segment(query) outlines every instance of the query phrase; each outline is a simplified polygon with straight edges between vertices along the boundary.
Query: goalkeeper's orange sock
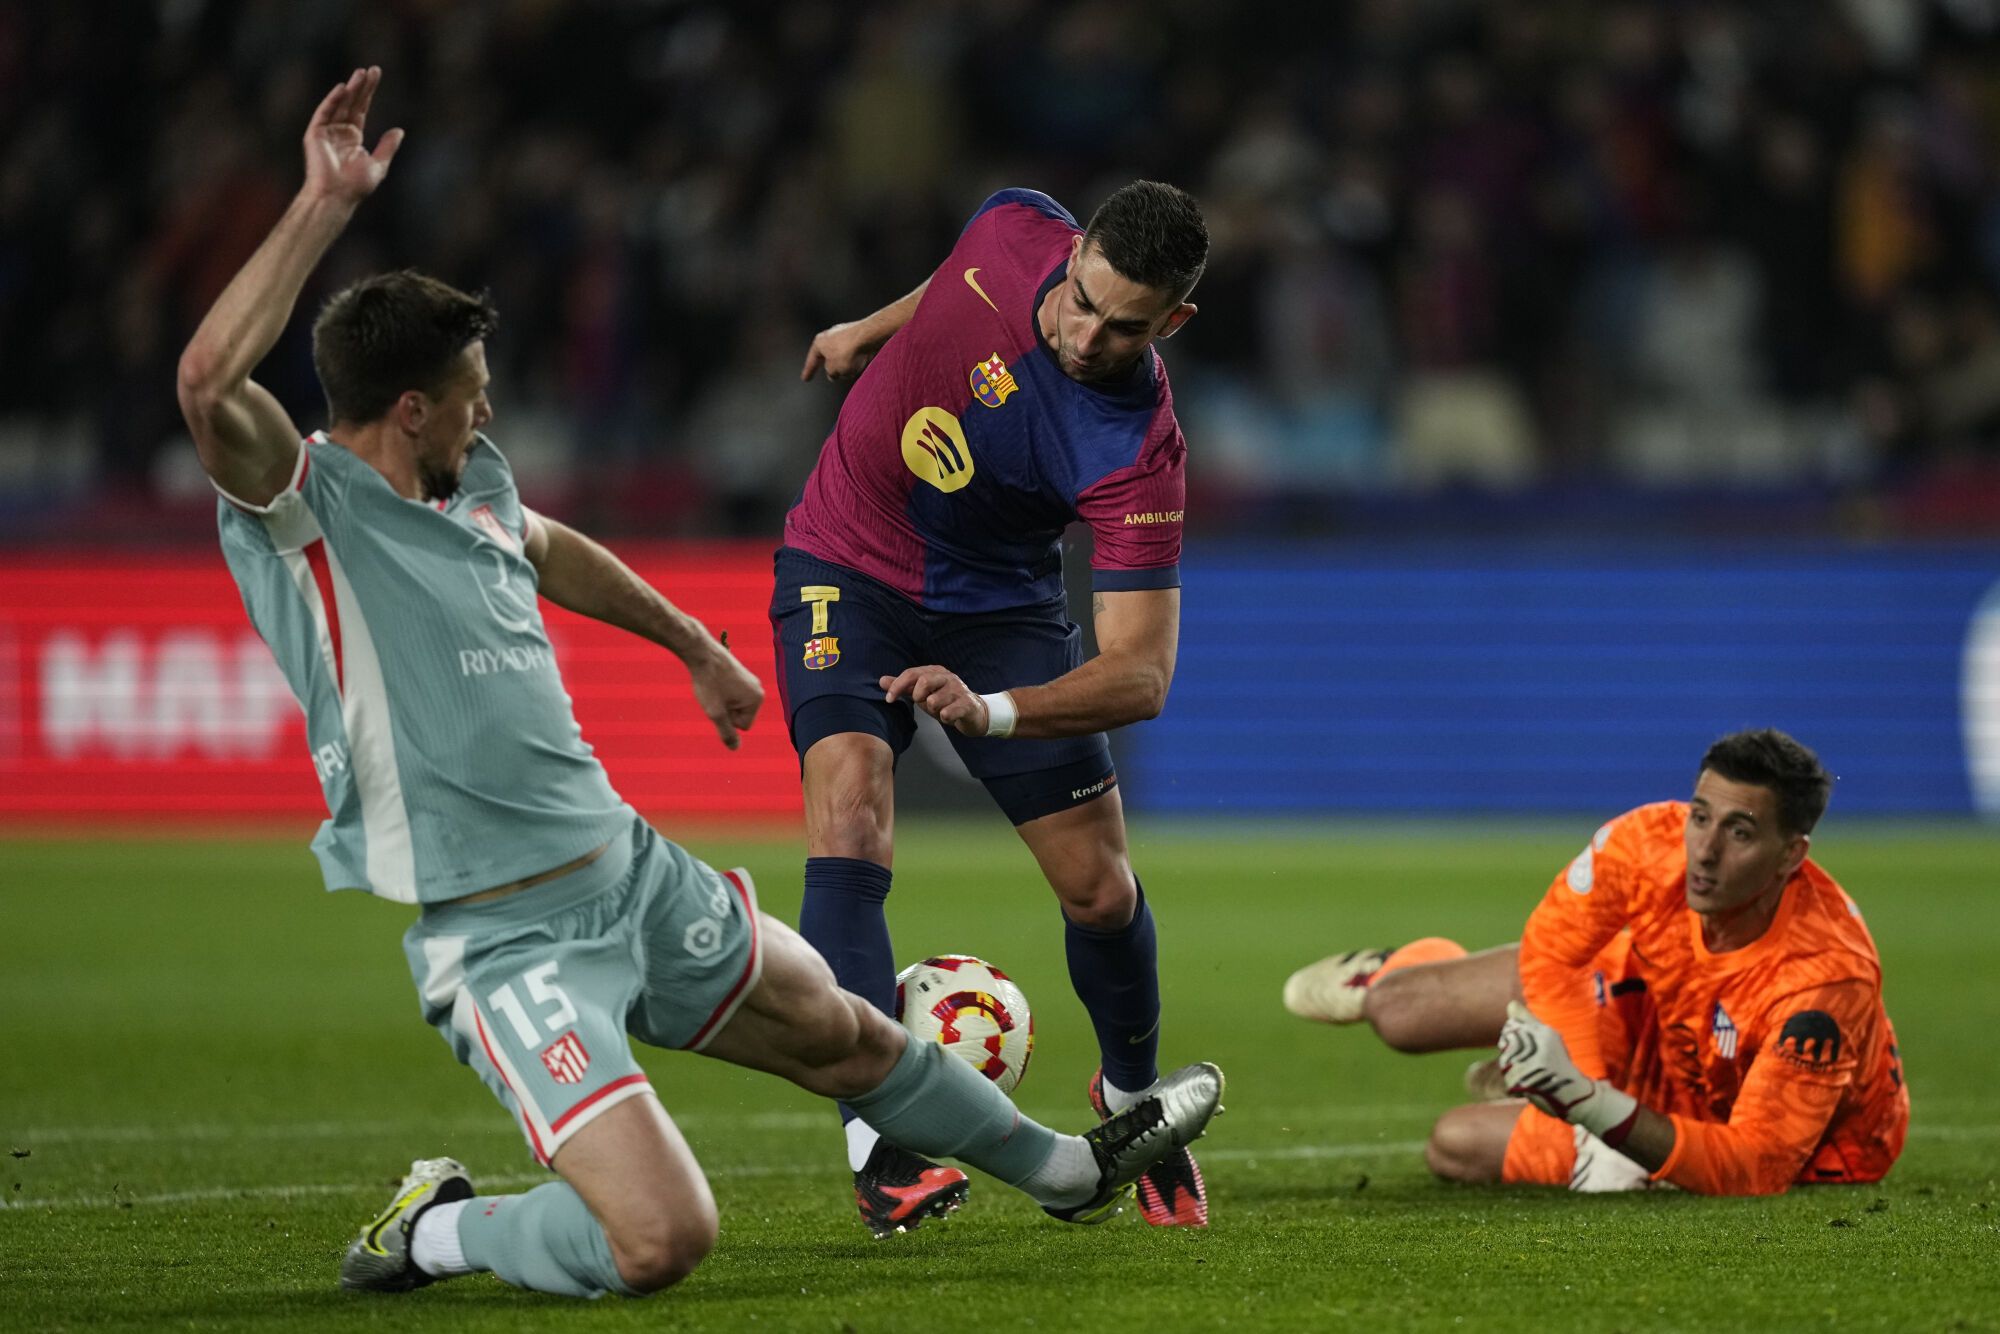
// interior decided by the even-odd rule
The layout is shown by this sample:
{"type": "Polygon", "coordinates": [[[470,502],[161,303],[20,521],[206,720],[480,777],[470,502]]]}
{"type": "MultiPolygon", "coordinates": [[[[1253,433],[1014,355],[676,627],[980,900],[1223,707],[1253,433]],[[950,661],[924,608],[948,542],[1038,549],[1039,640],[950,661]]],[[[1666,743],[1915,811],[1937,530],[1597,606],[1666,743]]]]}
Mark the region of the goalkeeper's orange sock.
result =
{"type": "Polygon", "coordinates": [[[1414,965],[1445,962],[1465,957],[1468,952],[1463,946],[1447,938],[1433,936],[1412,941],[1391,952],[1368,979],[1371,986],[1393,971],[1414,965]]]}

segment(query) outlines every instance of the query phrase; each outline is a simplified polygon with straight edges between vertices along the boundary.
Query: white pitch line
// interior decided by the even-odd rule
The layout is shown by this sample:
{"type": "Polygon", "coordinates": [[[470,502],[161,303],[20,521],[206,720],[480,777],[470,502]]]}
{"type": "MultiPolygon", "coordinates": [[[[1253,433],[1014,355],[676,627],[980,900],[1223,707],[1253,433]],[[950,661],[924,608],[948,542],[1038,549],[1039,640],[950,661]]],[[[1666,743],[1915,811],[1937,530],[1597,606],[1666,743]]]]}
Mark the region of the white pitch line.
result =
{"type": "MultiPolygon", "coordinates": [[[[497,1112],[494,1116],[448,1120],[321,1121],[253,1124],[202,1123],[32,1127],[0,1130],[0,1147],[33,1148],[39,1145],[172,1142],[179,1143],[429,1136],[508,1132],[510,1123],[497,1112]]],[[[716,1129],[795,1132],[825,1128],[831,1136],[835,1123],[831,1111],[757,1113],[741,1116],[712,1113],[674,1113],[676,1124],[688,1130],[716,1129]]],[[[1441,1108],[1395,1107],[1374,1109],[1313,1109],[1289,1116],[1267,1109],[1250,1109],[1258,1122],[1292,1121],[1304,1126],[1331,1121],[1389,1120],[1437,1113],[1441,1108]]],[[[1067,1117],[1063,1109],[1027,1108],[1046,1124],[1061,1126],[1067,1117]]]]}
{"type": "MultiPolygon", "coordinates": [[[[142,1124],[30,1128],[6,1133],[6,1143],[31,1147],[58,1144],[180,1142],[267,1139],[301,1140],[402,1134],[414,1128],[416,1123],[394,1122],[321,1121],[317,1122],[236,1125],[191,1123],[168,1126],[142,1124]]],[[[430,1134],[462,1133],[479,1128],[470,1122],[433,1122],[423,1127],[430,1134]]]]}
{"type": "MultiPolygon", "coordinates": [[[[233,1141],[245,1139],[326,1139],[421,1135],[429,1136],[508,1131],[511,1123],[497,1111],[494,1116],[448,1121],[327,1121],[257,1124],[196,1123],[172,1125],[127,1124],[123,1125],[44,1127],[0,1132],[6,1144],[31,1148],[39,1144],[233,1141]]],[[[831,1111],[808,1113],[764,1113],[738,1117],[719,1114],[683,1114],[674,1118],[683,1127],[711,1126],[754,1130],[795,1131],[836,1125],[831,1111]]]]}
{"type": "MultiPolygon", "coordinates": [[[[276,1200],[380,1192],[385,1182],[373,1182],[288,1184],[238,1187],[216,1187],[142,1195],[99,1192],[79,1195],[0,1199],[0,1211],[154,1206],[233,1200],[276,1200]]],[[[1376,1141],[1355,1143],[1301,1144],[1263,1148],[1205,1147],[1199,1155],[1203,1161],[1248,1163],[1333,1160],[1417,1155],[1424,1147],[1423,1140],[1376,1141]]],[[[1910,1128],[1910,1137],[1938,1140],[1990,1139],[2000,1135],[2000,1126],[1918,1126],[1910,1128]]],[[[796,1165],[738,1164],[703,1168],[710,1178],[753,1178],[798,1173],[796,1165]]],[[[483,1188],[531,1186],[555,1179],[550,1173],[481,1173],[475,1178],[483,1188]]],[[[825,1118],[800,1114],[772,1114],[771,1119],[789,1117],[817,1125],[825,1118]]],[[[355,1130],[358,1123],[311,1123],[343,1128],[339,1134],[355,1130]]],[[[145,1127],[124,1127],[135,1132],[145,1127]]]]}
{"type": "MultiPolygon", "coordinates": [[[[365,1182],[286,1184],[250,1187],[215,1187],[140,1195],[98,1192],[73,1196],[31,1197],[0,1205],[0,1211],[154,1206],[237,1200],[271,1200],[379,1193],[384,1187],[384,1181],[365,1182]]],[[[1200,1156],[1207,1161],[1243,1162],[1311,1160],[1412,1154],[1422,1149],[1421,1141],[1335,1145],[1303,1145],[1272,1149],[1205,1149],[1200,1156]]],[[[792,1165],[744,1164],[704,1168],[710,1178],[752,1178],[797,1173],[800,1169],[792,1165]]],[[[551,1173],[480,1173],[474,1178],[482,1189],[534,1186],[556,1179],[551,1173]]]]}
{"type": "MultiPolygon", "coordinates": [[[[195,1123],[172,1125],[127,1124],[119,1125],[40,1127],[0,1131],[0,1147],[33,1148],[42,1145],[105,1143],[218,1142],[392,1137],[434,1139],[450,1135],[491,1134],[504,1137],[519,1130],[499,1115],[451,1120],[334,1121],[252,1124],[195,1123]]],[[[794,1132],[833,1127],[831,1114],[816,1111],[758,1113],[745,1116],[689,1112],[673,1117],[682,1128],[794,1132]]],[[[1319,1109],[1288,1116],[1270,1109],[1250,1109],[1258,1122],[1295,1121],[1294,1133],[1323,1121],[1397,1120],[1438,1114],[1444,1107],[1396,1107],[1371,1109],[1319,1109]]],[[[1909,1130],[1910,1137],[1953,1140],[1990,1138],[2000,1133],[1997,1125],[1933,1125],[1920,1121],[1909,1130]]],[[[1061,1127],[1062,1115],[1046,1109],[1028,1109],[1046,1124],[1061,1127]]],[[[1238,1117],[1225,1124],[1239,1124],[1244,1118],[1238,1117]]]]}

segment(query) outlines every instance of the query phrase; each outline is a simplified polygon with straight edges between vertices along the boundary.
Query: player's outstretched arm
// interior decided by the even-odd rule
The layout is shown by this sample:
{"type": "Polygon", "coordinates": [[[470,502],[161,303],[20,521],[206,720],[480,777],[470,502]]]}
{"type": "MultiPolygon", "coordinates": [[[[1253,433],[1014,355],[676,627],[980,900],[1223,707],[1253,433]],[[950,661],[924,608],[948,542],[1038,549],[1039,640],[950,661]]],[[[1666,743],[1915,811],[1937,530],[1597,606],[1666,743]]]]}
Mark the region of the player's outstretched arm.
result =
{"type": "Polygon", "coordinates": [[[965,734],[1050,738],[1086,735],[1158,716],[1163,709],[1176,664],[1180,594],[1179,588],[1098,593],[1093,597],[1099,654],[1072,671],[1046,684],[1015,686],[988,696],[973,692],[957,675],[938,665],[915,667],[879,681],[889,701],[907,698],[943,723],[965,734]]]}
{"type": "Polygon", "coordinates": [[[387,130],[371,154],[363,140],[366,114],[381,77],[379,66],[357,71],[326,94],[304,134],[305,183],[283,217],[208,312],[179,360],[178,398],[205,470],[227,493],[251,503],[266,504],[288,484],[299,447],[299,432],[278,400],[248,377],[283,332],[305,281],[362,200],[381,183],[404,135],[400,129],[387,130]]]}
{"type": "Polygon", "coordinates": [[[924,283],[905,296],[860,320],[837,324],[817,334],[810,345],[801,373],[801,382],[808,382],[823,369],[829,381],[842,382],[858,376],[879,349],[912,318],[930,282],[927,278],[924,283]]]}
{"type": "Polygon", "coordinates": [[[524,554],[537,569],[540,593],[558,606],[649,639],[676,654],[690,670],[694,695],[725,745],[732,750],[740,745],[739,733],[752,725],[765,697],[761,683],[700,622],[684,613],[603,545],[548,517],[527,510],[524,554]]]}

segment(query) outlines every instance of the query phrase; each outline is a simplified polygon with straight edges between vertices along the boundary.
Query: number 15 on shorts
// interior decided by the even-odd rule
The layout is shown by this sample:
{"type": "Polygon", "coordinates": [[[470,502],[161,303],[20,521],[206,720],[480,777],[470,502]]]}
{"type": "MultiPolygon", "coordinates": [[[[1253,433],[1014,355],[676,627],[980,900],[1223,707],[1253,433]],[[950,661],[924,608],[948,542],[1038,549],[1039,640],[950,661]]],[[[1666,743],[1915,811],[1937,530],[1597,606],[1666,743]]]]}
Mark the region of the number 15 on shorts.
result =
{"type": "MultiPolygon", "coordinates": [[[[555,980],[559,964],[551,961],[525,970],[519,978],[532,1004],[539,1008],[556,1007],[553,1011],[544,1015],[542,1021],[550,1035],[558,1033],[578,1019],[578,1012],[565,991],[555,980]]],[[[522,1046],[532,1052],[542,1044],[543,1036],[537,1030],[527,1007],[523,1005],[512,983],[506,983],[488,995],[488,1004],[506,1018],[522,1046]]]]}

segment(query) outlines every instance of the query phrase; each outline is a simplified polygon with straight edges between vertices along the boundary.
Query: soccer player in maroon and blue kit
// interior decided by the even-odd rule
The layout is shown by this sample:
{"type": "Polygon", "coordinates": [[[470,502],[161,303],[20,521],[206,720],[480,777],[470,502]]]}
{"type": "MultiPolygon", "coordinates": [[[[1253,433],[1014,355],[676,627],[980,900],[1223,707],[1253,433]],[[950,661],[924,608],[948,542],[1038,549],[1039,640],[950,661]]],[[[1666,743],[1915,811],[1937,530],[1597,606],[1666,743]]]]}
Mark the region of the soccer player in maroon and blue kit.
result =
{"type": "MultiPolygon", "coordinates": [[[[1173,186],[1139,180],[1112,194],[1083,229],[1059,203],[1035,190],[1005,189],[980,206],[942,266],[918,289],[860,321],[833,326],[814,338],[801,378],[857,379],[785,526],[771,612],[785,713],[802,766],[808,850],[800,931],[832,964],[841,985],[891,1012],[896,968],[883,909],[891,884],[894,762],[914,737],[916,707],[938,719],[971,773],[982,781],[1032,852],[1061,904],[1070,977],[1097,1033],[1102,1063],[1089,1095],[1101,1117],[1142,1100],[1157,1079],[1160,1004],[1154,919],[1132,867],[1106,731],[1160,713],[1175,666],[1186,449],[1155,340],[1175,333],[1197,310],[1187,299],[1205,264],[1208,235],[1195,201],[1173,186]],[[1079,518],[1093,528],[1093,614],[1099,653],[1083,662],[1080,629],[1067,618],[1059,536],[1079,518]]],[[[862,1218],[881,1237],[953,1210],[966,1198],[966,1177],[885,1142],[843,1107],[862,1218]]],[[[1143,1215],[1153,1225],[1206,1225],[1205,1189],[1193,1158],[1181,1150],[1137,1183],[1143,1215]]]]}

